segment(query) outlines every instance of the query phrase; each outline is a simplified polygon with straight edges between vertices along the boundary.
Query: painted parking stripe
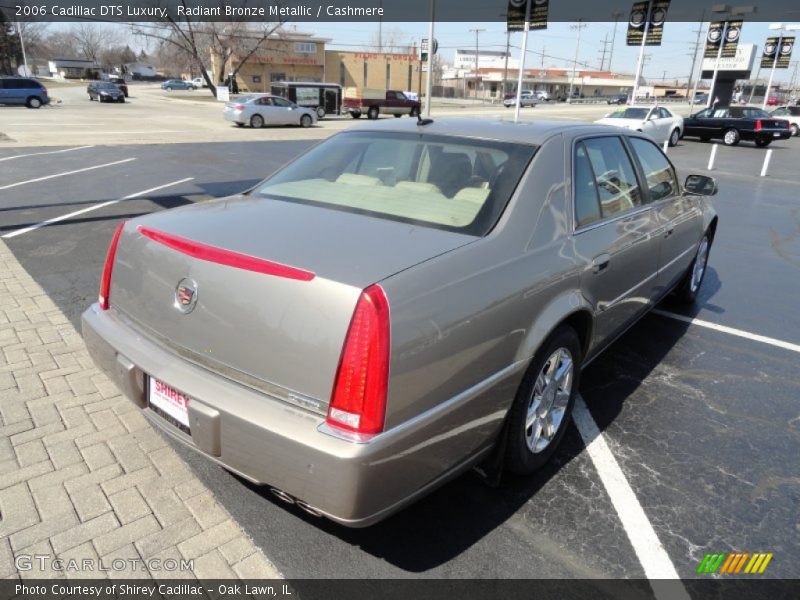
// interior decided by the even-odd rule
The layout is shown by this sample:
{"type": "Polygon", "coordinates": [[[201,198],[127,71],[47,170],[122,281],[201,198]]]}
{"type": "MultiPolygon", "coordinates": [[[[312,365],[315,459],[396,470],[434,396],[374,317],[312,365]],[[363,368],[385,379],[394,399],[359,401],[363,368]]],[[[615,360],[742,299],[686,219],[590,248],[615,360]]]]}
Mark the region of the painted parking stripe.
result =
{"type": "Polygon", "coordinates": [[[1,238],[9,239],[38,229],[54,223],[62,221],[124,201],[134,199],[156,191],[170,187],[193,180],[193,176],[182,179],[134,193],[119,199],[113,200],[90,206],[86,208],[41,222],[37,224],[5,234],[1,238]]]}
{"type": "Polygon", "coordinates": [[[8,161],[23,158],[54,154],[58,154],[76,151],[79,150],[94,148],[94,145],[85,145],[87,146],[82,146],[53,151],[32,153],[12,156],[8,157],[0,158],[0,162],[8,161]]]}
{"type": "Polygon", "coordinates": [[[607,492],[647,578],[651,580],[677,580],[670,583],[664,582],[652,586],[657,597],[690,599],[679,579],[678,573],[653,528],[637,498],[582,398],[579,394],[574,402],[573,419],[591,459],[607,492]]]}
{"type": "Polygon", "coordinates": [[[752,333],[742,330],[720,325],[699,319],[686,316],[658,309],[654,309],[652,312],[661,316],[681,321],[747,339],[771,345],[780,348],[800,353],[800,345],[770,337],[752,333]]]}
{"type": "Polygon", "coordinates": [[[130,162],[136,160],[136,158],[130,158],[126,159],[79,169],[36,178],[2,186],[0,186],[0,190],[4,190],[28,184],[52,179],[93,170],[113,166],[130,162]]]}

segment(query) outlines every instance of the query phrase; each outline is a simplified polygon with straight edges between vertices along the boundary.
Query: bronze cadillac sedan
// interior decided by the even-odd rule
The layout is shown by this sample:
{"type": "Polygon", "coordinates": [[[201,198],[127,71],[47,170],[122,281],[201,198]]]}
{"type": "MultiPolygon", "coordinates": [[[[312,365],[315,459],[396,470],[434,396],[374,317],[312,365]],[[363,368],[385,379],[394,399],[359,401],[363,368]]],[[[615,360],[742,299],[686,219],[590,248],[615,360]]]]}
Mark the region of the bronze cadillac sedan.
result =
{"type": "Polygon", "coordinates": [[[366,526],[386,517],[469,468],[490,462],[517,473],[530,473],[549,459],[564,435],[578,388],[580,370],[670,291],[691,302],[701,286],[718,219],[706,197],[717,192],[712,178],[692,174],[682,186],[672,165],[656,144],[641,134],[609,127],[552,121],[521,124],[454,119],[370,123],[330,137],[245,194],[137,218],[119,225],[109,248],[98,301],[83,314],[83,334],[94,359],[154,424],[243,478],[269,486],[283,499],[348,526],[366,526]]]}

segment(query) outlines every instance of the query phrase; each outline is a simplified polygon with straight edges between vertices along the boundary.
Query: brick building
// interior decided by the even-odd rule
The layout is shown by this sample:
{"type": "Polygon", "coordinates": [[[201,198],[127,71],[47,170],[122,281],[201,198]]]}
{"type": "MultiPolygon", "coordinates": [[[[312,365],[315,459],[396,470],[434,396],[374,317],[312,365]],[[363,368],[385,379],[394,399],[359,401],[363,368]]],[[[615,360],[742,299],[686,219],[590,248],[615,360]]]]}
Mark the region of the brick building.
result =
{"type": "Polygon", "coordinates": [[[378,53],[358,51],[337,51],[327,50],[325,56],[325,69],[327,81],[340,84],[344,87],[361,87],[419,92],[420,61],[415,51],[408,53],[378,53]]]}

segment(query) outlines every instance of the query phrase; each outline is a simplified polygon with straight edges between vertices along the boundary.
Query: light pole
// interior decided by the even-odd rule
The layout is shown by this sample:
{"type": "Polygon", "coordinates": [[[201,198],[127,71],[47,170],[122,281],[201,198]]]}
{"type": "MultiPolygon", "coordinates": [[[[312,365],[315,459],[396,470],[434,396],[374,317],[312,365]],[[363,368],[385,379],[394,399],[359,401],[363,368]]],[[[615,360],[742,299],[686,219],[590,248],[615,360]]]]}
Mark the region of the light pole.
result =
{"type": "Polygon", "coordinates": [[[608,65],[608,71],[613,73],[612,66],[612,62],[616,34],[618,22],[623,13],[619,11],[612,12],[612,16],[614,19],[614,24],[611,43],[609,54],[608,65]]]}
{"type": "Polygon", "coordinates": [[[519,118],[524,70],[527,48],[528,34],[530,30],[530,26],[531,6],[532,0],[527,0],[526,5],[524,27],[520,61],[518,69],[518,77],[516,97],[514,123],[518,122],[519,118]]]}
{"type": "Polygon", "coordinates": [[[430,116],[432,99],[431,97],[432,91],[432,80],[434,41],[435,0],[431,0],[428,43],[427,64],[428,69],[426,83],[426,93],[425,114],[426,118],[430,116]]]}
{"type": "Polygon", "coordinates": [[[766,109],[770,91],[773,81],[775,71],[780,54],[784,38],[784,32],[789,31],[795,31],[800,29],[800,24],[794,24],[772,23],[769,27],[770,30],[776,30],[780,32],[779,34],[778,41],[775,51],[775,56],[773,60],[773,64],[771,68],[769,80],[765,92],[762,108],[766,109]]]}
{"type": "Polygon", "coordinates": [[[19,22],[15,22],[17,32],[20,42],[23,58],[24,72],[23,76],[29,76],[30,72],[29,67],[28,69],[27,59],[22,30],[20,27],[19,22]]]}
{"type": "Polygon", "coordinates": [[[587,24],[582,23],[582,19],[578,19],[576,24],[570,25],[570,29],[577,30],[577,35],[576,50],[573,65],[572,75],[570,79],[570,83],[567,102],[571,102],[572,98],[574,83],[575,73],[577,69],[577,64],[580,46],[581,31],[587,24]]]}
{"type": "Polygon", "coordinates": [[[721,4],[712,6],[711,11],[713,13],[723,15],[723,27],[714,67],[711,85],[707,102],[707,108],[712,107],[715,96],[715,89],[719,68],[719,63],[728,34],[729,24],[728,20],[734,16],[739,17],[748,14],[756,12],[756,7],[752,6],[743,6],[731,7],[725,4],[721,4]]]}

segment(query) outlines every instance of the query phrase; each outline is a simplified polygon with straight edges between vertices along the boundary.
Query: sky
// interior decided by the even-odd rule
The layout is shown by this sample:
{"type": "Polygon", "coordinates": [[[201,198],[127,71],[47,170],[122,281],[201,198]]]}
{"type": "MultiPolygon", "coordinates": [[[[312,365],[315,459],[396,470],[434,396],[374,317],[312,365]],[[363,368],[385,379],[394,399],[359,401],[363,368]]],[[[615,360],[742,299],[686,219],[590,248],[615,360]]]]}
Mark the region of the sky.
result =
{"type": "MultiPolygon", "coordinates": [[[[698,23],[666,22],[661,46],[645,48],[649,57],[643,71],[645,78],[652,81],[662,80],[686,79],[689,73],[698,28],[702,26],[701,43],[704,44],[705,26],[698,23]]],[[[434,37],[439,43],[439,52],[447,63],[452,63],[455,48],[475,49],[475,34],[469,29],[480,28],[487,30],[479,33],[479,48],[504,51],[506,40],[505,23],[492,23],[435,23],[434,37]]],[[[540,52],[546,52],[544,67],[570,67],[575,56],[577,33],[570,23],[550,22],[546,30],[533,31],[529,34],[526,66],[542,65],[540,52]]],[[[297,28],[332,40],[326,47],[333,49],[344,49],[371,46],[377,38],[378,25],[366,25],[362,23],[298,23],[297,28]]],[[[587,23],[581,32],[578,62],[596,68],[600,66],[601,50],[606,35],[612,40],[614,23],[587,23]]],[[[640,48],[624,45],[627,22],[623,20],[618,24],[612,59],[613,71],[632,74],[635,70],[640,48]]],[[[404,44],[419,43],[420,38],[427,37],[428,23],[417,22],[413,23],[383,23],[384,37],[394,33],[404,44]]],[[[755,76],[765,39],[774,33],[769,30],[769,23],[744,21],[740,43],[758,45],[753,77],[755,76]]],[[[511,37],[511,55],[519,58],[523,33],[513,33],[511,37]]],[[[793,69],[783,70],[778,69],[774,80],[789,83],[793,69]]],[[[793,60],[800,59],[800,44],[797,44],[793,60]]]]}

